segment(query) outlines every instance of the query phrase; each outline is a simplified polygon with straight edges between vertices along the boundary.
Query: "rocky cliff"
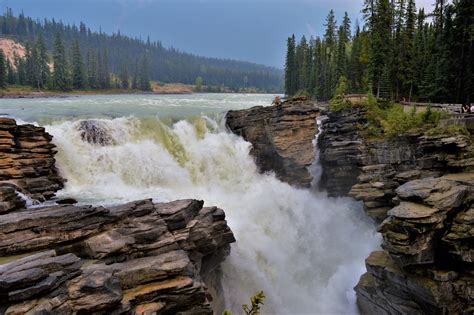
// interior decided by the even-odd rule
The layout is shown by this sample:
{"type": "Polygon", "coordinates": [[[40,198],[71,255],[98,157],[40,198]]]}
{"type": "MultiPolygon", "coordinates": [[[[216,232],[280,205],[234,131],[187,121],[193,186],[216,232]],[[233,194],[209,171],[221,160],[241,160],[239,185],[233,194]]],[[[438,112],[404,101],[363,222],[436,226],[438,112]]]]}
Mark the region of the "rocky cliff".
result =
{"type": "Polygon", "coordinates": [[[315,156],[313,141],[317,132],[316,118],[320,115],[320,111],[316,104],[304,98],[295,98],[278,105],[265,107],[256,107],[248,109],[228,112],[226,118],[226,124],[230,130],[252,144],[251,154],[255,157],[257,165],[261,172],[273,171],[280,180],[296,186],[309,187],[313,179],[307,168],[313,163],[315,156]]]}
{"type": "MultiPolygon", "coordinates": [[[[429,135],[417,132],[389,138],[369,139],[362,136],[360,131],[367,123],[363,110],[355,107],[337,112],[322,112],[328,116],[324,121],[318,142],[322,172],[320,188],[327,190],[330,196],[351,196],[363,202],[366,213],[380,225],[378,230],[383,236],[382,251],[373,252],[366,260],[367,271],[355,288],[360,309],[365,314],[474,314],[474,143],[472,135],[444,133],[429,135]]],[[[273,140],[276,130],[288,129],[281,107],[274,106],[229,113],[228,124],[231,130],[253,143],[253,152],[262,171],[273,170],[282,179],[292,184],[309,184],[308,171],[303,171],[309,164],[301,162],[296,173],[281,160],[280,149],[273,140]]],[[[310,142],[317,129],[310,123],[318,115],[315,104],[300,99],[283,104],[291,107],[293,113],[301,113],[293,121],[301,137],[295,137],[289,132],[279,139],[294,152],[309,152],[310,142]],[[308,128],[305,133],[297,127],[308,128]]]]}
{"type": "Polygon", "coordinates": [[[320,159],[323,169],[321,185],[331,196],[344,196],[349,195],[364,202],[365,209],[368,215],[380,223],[387,215],[387,211],[396,205],[393,199],[396,195],[395,189],[406,182],[417,179],[440,176],[474,169],[474,145],[471,140],[472,136],[460,134],[446,134],[426,135],[422,133],[413,133],[390,138],[376,139],[365,139],[359,135],[359,127],[367,123],[363,112],[357,108],[335,112],[330,112],[323,126],[324,131],[319,138],[320,159]]]}
{"type": "Polygon", "coordinates": [[[359,305],[365,314],[474,314],[474,248],[473,244],[474,234],[474,173],[459,173],[436,178],[428,178],[411,181],[397,188],[395,192],[399,204],[388,212],[388,217],[379,227],[378,231],[383,235],[383,251],[374,252],[366,259],[367,273],[362,276],[356,287],[359,305]]]}
{"type": "Polygon", "coordinates": [[[474,148],[472,135],[456,134],[446,134],[426,135],[418,132],[385,139],[364,139],[359,132],[360,127],[367,123],[364,113],[358,107],[328,114],[323,126],[324,133],[319,136],[320,157],[323,170],[321,186],[334,196],[351,196],[363,202],[367,214],[380,223],[378,230],[383,236],[383,251],[374,252],[366,259],[367,273],[362,276],[356,288],[360,309],[365,314],[474,314],[474,219],[474,148]]]}
{"type": "Polygon", "coordinates": [[[216,207],[203,207],[203,201],[189,200],[154,204],[148,199],[110,208],[96,207],[57,206],[24,210],[0,216],[0,271],[0,313],[11,314],[70,314],[74,313],[83,314],[103,313],[114,314],[149,314],[156,312],[166,314],[189,313],[212,314],[212,298],[204,281],[219,272],[219,265],[230,253],[230,243],[235,241],[232,233],[226,223],[224,212],[216,207]]]}
{"type": "Polygon", "coordinates": [[[3,211],[0,215],[0,314],[202,314],[212,314],[214,309],[223,310],[222,292],[220,285],[220,263],[230,254],[230,245],[235,239],[225,219],[224,211],[215,207],[203,207],[203,201],[183,200],[166,203],[154,203],[148,199],[112,207],[60,205],[43,207],[25,208],[24,199],[20,197],[17,191],[38,198],[49,198],[63,184],[54,167],[54,153],[51,138],[43,129],[29,125],[19,126],[12,120],[2,118],[0,126],[2,137],[2,165],[10,165],[1,181],[0,200],[3,211]],[[43,181],[44,185],[36,186],[34,181],[43,181]]]}
{"type": "Polygon", "coordinates": [[[15,191],[22,193],[33,199],[43,201],[52,197],[54,193],[63,187],[64,180],[57,174],[54,157],[55,153],[55,146],[51,142],[52,137],[42,128],[28,124],[18,126],[13,118],[0,118],[0,214],[11,211],[23,206],[24,202],[15,191]]]}

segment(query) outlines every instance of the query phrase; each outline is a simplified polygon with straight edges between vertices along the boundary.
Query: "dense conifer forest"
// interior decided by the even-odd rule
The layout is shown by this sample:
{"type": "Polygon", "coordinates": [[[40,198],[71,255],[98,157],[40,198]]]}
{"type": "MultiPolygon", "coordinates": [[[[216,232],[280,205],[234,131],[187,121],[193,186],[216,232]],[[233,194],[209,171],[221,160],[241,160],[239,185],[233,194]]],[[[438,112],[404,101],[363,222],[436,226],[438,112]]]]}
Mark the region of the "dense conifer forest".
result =
{"type": "Polygon", "coordinates": [[[202,57],[182,52],[176,49],[164,47],[161,42],[128,37],[118,32],[111,35],[93,31],[83,23],[78,26],[64,23],[60,21],[46,19],[42,21],[32,19],[23,13],[15,16],[10,8],[0,18],[0,37],[13,39],[25,45],[26,56],[21,58],[17,55],[12,63],[0,52],[0,88],[10,84],[27,85],[40,89],[66,90],[123,88],[147,91],[151,89],[150,79],[166,83],[196,84],[201,90],[203,85],[214,92],[228,88],[235,91],[252,88],[259,91],[276,92],[283,88],[283,72],[278,69],[246,62],[202,57]]]}
{"type": "Polygon", "coordinates": [[[437,0],[433,5],[434,11],[428,15],[423,9],[416,10],[415,0],[365,0],[363,11],[365,23],[361,26],[356,22],[354,27],[346,13],[339,25],[332,10],[326,18],[324,37],[306,39],[305,35],[297,42],[294,35],[288,38],[285,74],[285,91],[287,95],[306,94],[320,100],[330,100],[340,90],[350,93],[366,93],[370,91],[379,98],[395,100],[462,103],[474,102],[474,1],[470,0],[437,0]]]}

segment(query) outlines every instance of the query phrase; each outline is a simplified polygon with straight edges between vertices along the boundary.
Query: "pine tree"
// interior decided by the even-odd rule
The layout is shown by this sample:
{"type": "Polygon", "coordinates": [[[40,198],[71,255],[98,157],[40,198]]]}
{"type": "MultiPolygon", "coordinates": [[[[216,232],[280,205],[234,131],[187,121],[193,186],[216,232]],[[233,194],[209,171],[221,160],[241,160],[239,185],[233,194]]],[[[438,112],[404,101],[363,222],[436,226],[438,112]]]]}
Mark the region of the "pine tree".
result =
{"type": "Polygon", "coordinates": [[[68,65],[66,57],[65,50],[60,33],[57,33],[54,44],[53,59],[54,66],[53,79],[53,86],[55,89],[65,91],[70,89],[70,85],[68,65]]]}
{"type": "Polygon", "coordinates": [[[109,66],[108,53],[106,49],[105,49],[101,52],[100,50],[98,53],[98,58],[97,56],[98,64],[97,68],[98,76],[98,88],[105,89],[111,88],[110,87],[110,75],[109,66]]]}
{"type": "Polygon", "coordinates": [[[474,3],[470,0],[459,0],[454,3],[454,10],[455,16],[453,20],[453,44],[451,48],[452,54],[452,63],[456,66],[451,70],[453,71],[455,86],[455,101],[463,103],[470,103],[474,102],[474,28],[474,3]]]}
{"type": "Polygon", "coordinates": [[[3,52],[4,51],[0,49],[0,89],[5,89],[7,86],[8,81],[7,64],[6,58],[3,52]]]}
{"type": "Polygon", "coordinates": [[[87,54],[87,76],[88,86],[92,89],[96,89],[99,87],[98,82],[98,70],[97,61],[95,57],[96,55],[91,51],[93,50],[89,50],[87,54]]]}
{"type": "Polygon", "coordinates": [[[132,89],[134,90],[138,90],[139,88],[138,76],[139,72],[138,63],[138,59],[136,59],[135,62],[134,73],[132,81],[132,89]]]}
{"type": "Polygon", "coordinates": [[[319,99],[320,95],[319,82],[319,77],[321,70],[321,57],[322,53],[321,44],[322,46],[321,40],[318,36],[314,42],[312,62],[311,77],[311,87],[310,91],[312,96],[317,99],[319,99]]]}
{"type": "Polygon", "coordinates": [[[337,55],[337,60],[336,77],[338,78],[346,74],[347,68],[346,70],[347,63],[346,48],[350,41],[351,37],[350,24],[350,20],[346,11],[343,22],[340,26],[338,32],[337,55]]]}
{"type": "Polygon", "coordinates": [[[17,83],[20,85],[25,85],[27,84],[27,80],[26,63],[25,58],[20,58],[17,56],[15,56],[15,63],[17,71],[17,78],[18,76],[17,83]]]}
{"type": "Polygon", "coordinates": [[[332,10],[326,19],[324,39],[311,39],[308,45],[304,36],[299,44],[292,45],[292,38],[287,39],[288,48],[285,69],[286,74],[285,85],[287,94],[294,93],[299,89],[303,89],[319,100],[328,100],[334,95],[338,78],[347,83],[347,90],[360,93],[370,90],[376,92],[378,97],[386,99],[401,99],[443,102],[472,102],[474,91],[474,49],[472,33],[474,6],[471,0],[457,0],[450,3],[446,0],[437,0],[432,18],[427,20],[423,9],[416,13],[415,0],[365,0],[363,13],[367,24],[361,29],[357,24],[354,36],[350,35],[350,21],[346,13],[341,25],[337,27],[332,10]]]}
{"type": "Polygon", "coordinates": [[[368,28],[370,32],[373,30],[375,17],[375,1],[377,0],[364,0],[364,3],[362,11],[364,18],[367,23],[368,28]]]}
{"type": "Polygon", "coordinates": [[[45,41],[42,33],[40,33],[37,40],[35,49],[37,50],[37,59],[39,75],[38,76],[38,88],[44,88],[47,86],[50,79],[50,71],[48,63],[48,53],[45,41]]]}
{"type": "Polygon", "coordinates": [[[202,77],[198,76],[195,81],[195,89],[197,92],[201,92],[202,91],[203,81],[202,77]]]}
{"type": "Polygon", "coordinates": [[[305,36],[303,35],[300,42],[296,48],[296,54],[297,82],[297,86],[296,88],[297,92],[301,92],[305,91],[307,81],[307,77],[308,59],[307,61],[308,55],[308,44],[305,36]]]}
{"type": "Polygon", "coordinates": [[[85,89],[87,86],[87,81],[85,67],[78,40],[75,39],[72,46],[72,85],[74,89],[85,89]]]}
{"type": "Polygon", "coordinates": [[[35,63],[33,59],[34,57],[33,53],[33,49],[30,43],[31,42],[26,42],[25,45],[25,54],[24,58],[25,70],[26,75],[25,78],[25,85],[29,85],[33,87],[37,86],[36,85],[36,75],[34,67],[35,63]]]}
{"type": "Polygon", "coordinates": [[[138,85],[139,89],[143,91],[150,91],[152,90],[150,82],[149,73],[149,66],[150,68],[148,57],[146,53],[145,53],[142,58],[142,62],[141,63],[139,80],[138,85]]]}
{"type": "Polygon", "coordinates": [[[41,78],[41,70],[39,66],[39,53],[36,46],[32,46],[30,52],[30,57],[28,69],[29,71],[28,75],[30,79],[30,83],[32,87],[37,89],[40,90],[42,85],[41,78]]]}
{"type": "Polygon", "coordinates": [[[390,76],[390,69],[388,64],[385,64],[384,68],[382,70],[381,76],[378,85],[378,97],[389,100],[392,98],[391,83],[392,82],[390,76]]]}
{"type": "Polygon", "coordinates": [[[326,29],[325,32],[324,39],[326,43],[329,47],[333,47],[335,45],[336,41],[336,22],[334,12],[335,11],[331,10],[330,11],[326,19],[326,23],[325,25],[326,29]]]}
{"type": "Polygon", "coordinates": [[[128,89],[129,87],[129,74],[127,64],[124,62],[123,62],[119,76],[120,84],[120,88],[124,89],[128,89]]]}
{"type": "Polygon", "coordinates": [[[14,68],[12,64],[7,59],[7,81],[8,85],[12,85],[17,84],[17,73],[16,73],[14,68]]]}
{"type": "Polygon", "coordinates": [[[336,22],[333,9],[331,10],[328,15],[326,19],[326,28],[324,38],[324,54],[322,78],[323,82],[321,82],[322,88],[322,100],[329,100],[332,96],[337,83],[336,73],[337,69],[337,58],[336,53],[337,49],[336,34],[336,22]]]}
{"type": "Polygon", "coordinates": [[[287,39],[287,50],[285,66],[285,94],[291,96],[296,93],[295,82],[296,71],[295,56],[295,36],[293,35],[287,39]]]}
{"type": "Polygon", "coordinates": [[[304,83],[303,88],[306,93],[306,94],[310,95],[311,94],[312,86],[312,70],[313,58],[314,40],[315,39],[311,38],[309,44],[308,44],[304,53],[303,66],[304,83]]]}
{"type": "Polygon", "coordinates": [[[417,15],[417,28],[416,26],[414,45],[413,51],[414,55],[413,60],[413,86],[411,95],[410,100],[414,97],[419,98],[424,85],[423,78],[424,80],[424,73],[426,72],[427,56],[428,53],[426,36],[425,17],[424,10],[420,9],[417,15]]]}
{"type": "Polygon", "coordinates": [[[412,97],[413,91],[413,86],[415,83],[415,73],[416,59],[415,46],[416,8],[414,0],[408,0],[407,8],[406,13],[406,26],[404,36],[406,43],[404,58],[403,62],[405,74],[406,81],[403,83],[405,84],[404,91],[406,96],[408,90],[408,99],[410,102],[412,97]]]}
{"type": "Polygon", "coordinates": [[[406,72],[406,66],[404,63],[406,59],[407,45],[408,47],[407,40],[405,30],[405,0],[396,0],[394,5],[392,9],[394,18],[394,32],[393,39],[394,37],[393,45],[394,43],[393,52],[393,57],[391,65],[391,75],[394,79],[395,97],[398,101],[402,86],[404,85],[406,72]]]}
{"type": "MultiPolygon", "coordinates": [[[[372,35],[371,37],[370,66],[371,80],[374,88],[375,88],[377,97],[381,97],[381,88],[390,90],[389,86],[382,86],[382,75],[390,76],[390,62],[392,58],[392,7],[390,4],[389,0],[377,0],[375,4],[375,10],[373,18],[373,28],[371,31],[372,35]]],[[[387,85],[389,82],[384,79],[383,85],[387,85]]]]}

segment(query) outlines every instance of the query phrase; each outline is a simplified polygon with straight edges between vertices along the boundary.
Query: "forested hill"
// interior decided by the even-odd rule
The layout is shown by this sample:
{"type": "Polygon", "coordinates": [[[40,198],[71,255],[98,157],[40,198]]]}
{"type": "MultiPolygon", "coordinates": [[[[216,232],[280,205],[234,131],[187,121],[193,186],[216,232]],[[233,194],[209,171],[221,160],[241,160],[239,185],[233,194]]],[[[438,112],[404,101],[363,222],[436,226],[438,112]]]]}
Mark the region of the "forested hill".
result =
{"type": "Polygon", "coordinates": [[[79,26],[64,23],[60,21],[45,19],[41,21],[32,19],[22,13],[15,17],[9,8],[4,15],[0,16],[1,37],[13,38],[24,44],[36,42],[41,33],[49,51],[53,51],[56,38],[59,33],[67,52],[72,50],[73,44],[77,39],[86,68],[87,66],[87,56],[104,56],[111,73],[117,75],[126,71],[132,76],[140,67],[141,59],[146,55],[150,79],[168,83],[177,83],[194,84],[197,80],[208,86],[225,86],[236,90],[253,87],[261,91],[275,92],[283,90],[283,72],[275,68],[252,63],[232,60],[202,57],[180,51],[176,49],[164,47],[160,41],[154,42],[122,35],[120,31],[111,35],[100,32],[94,31],[81,22],[79,26]]]}
{"type": "Polygon", "coordinates": [[[365,0],[363,10],[366,23],[362,26],[356,25],[354,33],[347,12],[338,26],[333,10],[327,15],[324,36],[308,39],[303,36],[298,42],[293,35],[288,40],[288,47],[286,61],[286,94],[291,95],[300,93],[309,94],[319,100],[327,100],[339,93],[366,93],[370,91],[379,98],[398,100],[416,100],[434,102],[468,103],[474,101],[474,0],[466,0],[449,1],[443,0],[433,0],[434,11],[428,15],[422,8],[416,9],[415,0],[365,0]]]}

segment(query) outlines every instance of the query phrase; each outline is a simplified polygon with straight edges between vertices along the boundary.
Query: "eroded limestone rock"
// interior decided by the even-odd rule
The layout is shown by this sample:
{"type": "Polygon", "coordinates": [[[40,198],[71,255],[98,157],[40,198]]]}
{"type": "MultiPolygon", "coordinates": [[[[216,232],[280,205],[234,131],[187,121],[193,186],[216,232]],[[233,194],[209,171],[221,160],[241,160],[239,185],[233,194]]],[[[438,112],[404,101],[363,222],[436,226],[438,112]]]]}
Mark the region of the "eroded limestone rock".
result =
{"type": "Polygon", "coordinates": [[[264,107],[256,107],[248,109],[228,112],[226,118],[227,125],[233,133],[239,135],[252,144],[251,154],[256,158],[256,163],[261,172],[273,171],[279,179],[290,184],[303,187],[309,187],[312,181],[312,177],[307,168],[313,163],[315,156],[313,141],[317,132],[317,126],[316,119],[319,115],[320,111],[316,104],[305,98],[294,98],[279,105],[264,107]]]}
{"type": "Polygon", "coordinates": [[[474,173],[466,173],[452,174],[436,178],[417,179],[402,185],[396,189],[398,205],[388,212],[388,216],[379,227],[378,231],[383,234],[383,252],[373,252],[366,261],[367,273],[363,275],[356,289],[359,304],[364,313],[397,314],[471,314],[474,310],[474,259],[473,233],[474,229],[474,173]]]}
{"type": "MultiPolygon", "coordinates": [[[[85,206],[57,206],[29,209],[0,215],[0,262],[4,263],[0,268],[0,313],[11,314],[38,314],[42,312],[56,314],[82,314],[105,313],[115,314],[186,313],[212,314],[212,297],[204,280],[219,270],[219,264],[230,254],[230,245],[235,239],[225,220],[225,213],[217,207],[203,207],[203,201],[184,200],[167,203],[154,203],[150,200],[143,200],[109,208],[85,206]]],[[[213,288],[212,292],[222,294],[213,288]]]]}
{"type": "MultiPolygon", "coordinates": [[[[16,190],[25,194],[34,199],[43,200],[51,198],[55,192],[62,188],[64,180],[59,176],[55,167],[55,145],[51,144],[52,136],[47,133],[44,128],[31,125],[17,125],[15,120],[10,118],[0,117],[0,185],[8,184],[16,190]]],[[[13,211],[20,208],[21,206],[18,200],[12,201],[12,194],[10,193],[5,196],[5,189],[2,187],[0,194],[0,213],[13,211]]]]}

